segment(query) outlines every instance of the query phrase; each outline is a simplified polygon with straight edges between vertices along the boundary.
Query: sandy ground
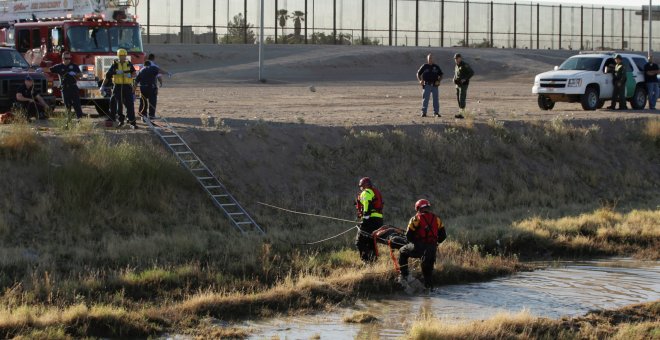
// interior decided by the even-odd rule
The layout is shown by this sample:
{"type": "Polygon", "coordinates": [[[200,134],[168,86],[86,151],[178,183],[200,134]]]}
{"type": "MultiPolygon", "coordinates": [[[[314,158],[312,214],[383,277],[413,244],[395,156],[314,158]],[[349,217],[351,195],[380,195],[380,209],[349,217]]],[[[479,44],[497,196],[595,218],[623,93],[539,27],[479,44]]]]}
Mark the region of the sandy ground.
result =
{"type": "Polygon", "coordinates": [[[570,51],[508,50],[498,49],[430,49],[425,48],[285,45],[266,47],[265,83],[258,83],[257,46],[163,45],[146,46],[147,51],[155,53],[160,66],[174,73],[174,77],[166,80],[159,96],[159,115],[177,119],[178,123],[198,125],[202,116],[210,116],[238,124],[246,120],[263,120],[268,122],[313,124],[326,126],[431,124],[453,122],[458,109],[451,77],[453,73],[452,54],[459,51],[477,72],[468,93],[468,108],[475,122],[496,119],[500,120],[585,119],[656,116],[653,111],[583,111],[579,103],[558,103],[553,111],[543,111],[538,108],[536,98],[531,92],[534,75],[551,69],[576,52],[570,51]],[[421,105],[421,90],[415,79],[415,73],[429,51],[434,53],[436,61],[445,73],[445,80],[440,88],[441,118],[419,116],[421,105]]]}

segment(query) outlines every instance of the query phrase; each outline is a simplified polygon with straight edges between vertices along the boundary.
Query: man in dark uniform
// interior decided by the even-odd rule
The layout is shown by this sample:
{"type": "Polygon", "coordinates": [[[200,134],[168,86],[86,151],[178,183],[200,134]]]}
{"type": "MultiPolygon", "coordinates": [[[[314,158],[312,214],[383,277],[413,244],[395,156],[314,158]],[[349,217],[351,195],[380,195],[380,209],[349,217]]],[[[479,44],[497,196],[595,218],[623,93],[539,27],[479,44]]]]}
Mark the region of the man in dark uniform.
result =
{"type": "Polygon", "coordinates": [[[154,119],[156,118],[155,114],[156,110],[158,90],[157,83],[158,76],[161,72],[159,68],[155,67],[150,61],[145,61],[145,66],[139,73],[136,78],[136,83],[140,86],[141,96],[142,96],[139,107],[139,113],[144,121],[148,114],[148,119],[154,119]]]}
{"type": "Polygon", "coordinates": [[[653,55],[649,53],[648,58],[648,63],[644,67],[643,71],[644,71],[645,82],[647,90],[649,106],[649,109],[655,110],[657,100],[659,96],[658,90],[659,92],[658,80],[657,75],[660,70],[659,65],[653,62],[653,55]]]}
{"type": "Polygon", "coordinates": [[[48,68],[44,68],[44,72],[50,72],[58,74],[61,80],[62,95],[65,106],[68,110],[74,109],[77,119],[81,119],[83,115],[80,99],[79,89],[77,85],[77,81],[81,75],[81,71],[78,65],[74,64],[71,60],[70,52],[66,51],[62,53],[62,63],[48,68]]]}
{"type": "Polygon", "coordinates": [[[607,108],[611,109],[615,109],[617,101],[619,104],[619,110],[627,110],[626,99],[626,84],[627,78],[625,65],[623,64],[623,60],[621,55],[618,54],[614,57],[616,64],[614,67],[613,76],[613,87],[612,104],[607,108]]]}
{"type": "Polygon", "coordinates": [[[470,78],[474,75],[474,71],[472,69],[469,64],[464,62],[461,55],[461,54],[454,54],[455,65],[454,76],[453,80],[456,87],[456,95],[458,104],[460,111],[454,118],[462,119],[464,118],[463,114],[464,110],[465,112],[467,91],[469,84],[470,78]]]}
{"type": "Polygon", "coordinates": [[[369,177],[364,177],[359,182],[360,192],[355,203],[358,214],[358,218],[362,220],[356,237],[356,244],[361,258],[364,263],[370,263],[376,261],[376,253],[374,241],[372,237],[372,232],[383,226],[383,202],[381,194],[379,190],[375,188],[369,177]]]}
{"type": "Polygon", "coordinates": [[[29,75],[24,79],[24,84],[18,87],[15,98],[18,105],[27,112],[25,118],[29,121],[31,116],[33,115],[39,119],[47,119],[45,112],[50,111],[50,108],[38,91],[34,88],[33,80],[29,75]],[[39,110],[39,106],[41,106],[43,110],[39,110]]]}
{"type": "Polygon", "coordinates": [[[124,49],[118,49],[117,54],[119,60],[114,62],[107,72],[101,87],[101,93],[105,92],[105,87],[109,79],[112,79],[113,85],[110,108],[112,121],[116,119],[118,113],[119,119],[118,127],[123,126],[125,117],[123,113],[123,106],[125,106],[129,123],[131,128],[137,129],[134,107],[134,98],[133,81],[136,72],[131,62],[127,60],[127,51],[124,49]]]}
{"type": "Polygon", "coordinates": [[[426,288],[433,289],[433,270],[436,258],[436,252],[438,244],[442,243],[446,238],[446,232],[443,226],[441,219],[430,211],[430,202],[425,199],[419,199],[415,205],[416,215],[410,219],[407,230],[406,236],[408,243],[400,249],[398,262],[400,269],[400,274],[399,281],[403,286],[410,282],[408,263],[410,257],[417,258],[421,258],[421,266],[426,288]]]}
{"type": "Polygon", "coordinates": [[[427,62],[421,66],[417,72],[417,78],[423,89],[423,99],[421,113],[421,117],[425,117],[427,112],[429,98],[431,94],[433,97],[433,102],[434,114],[436,117],[440,117],[439,110],[438,88],[443,74],[439,66],[433,63],[432,54],[427,54],[427,62]]]}

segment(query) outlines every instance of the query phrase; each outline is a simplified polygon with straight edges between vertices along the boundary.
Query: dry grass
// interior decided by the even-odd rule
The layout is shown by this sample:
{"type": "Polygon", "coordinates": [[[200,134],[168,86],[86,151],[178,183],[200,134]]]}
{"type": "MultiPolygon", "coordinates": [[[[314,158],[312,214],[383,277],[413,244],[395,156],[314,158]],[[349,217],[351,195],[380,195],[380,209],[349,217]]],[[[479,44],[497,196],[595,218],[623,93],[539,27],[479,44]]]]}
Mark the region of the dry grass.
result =
{"type": "MultiPolygon", "coordinates": [[[[214,167],[222,177],[235,179],[229,187],[268,230],[266,238],[240,237],[199,190],[194,180],[153,140],[139,134],[129,136],[97,133],[84,126],[45,136],[18,124],[0,136],[0,171],[5,175],[0,190],[7,193],[0,201],[0,304],[7,321],[2,334],[53,337],[90,335],[111,336],[152,334],[161,330],[196,328],[200,319],[209,315],[228,320],[323,308],[360,297],[397,291],[387,249],[381,246],[379,262],[370,267],[361,266],[350,234],[313,247],[300,247],[295,244],[331,236],[350,226],[284,214],[252,204],[264,200],[295,209],[339,217],[352,216],[355,179],[366,174],[375,177],[386,198],[387,222],[402,227],[412,212],[411,203],[419,196],[429,197],[446,223],[450,238],[439,249],[435,281],[445,284],[483,280],[529,268],[518,263],[518,256],[533,258],[570,255],[630,254],[657,259],[659,214],[656,206],[660,176],[657,163],[658,145],[648,141],[648,122],[614,122],[614,127],[574,125],[561,121],[522,126],[493,122],[489,125],[430,127],[422,131],[407,128],[317,131],[313,125],[282,132],[276,126],[259,122],[221,134],[223,149],[210,142],[214,156],[233,160],[214,167]],[[598,209],[598,199],[621,202],[617,209],[598,209]]],[[[201,151],[202,159],[215,159],[201,151]]],[[[420,274],[415,262],[413,275],[420,274]]]]}
{"type": "Polygon", "coordinates": [[[366,312],[356,312],[351,315],[346,316],[343,318],[343,322],[348,323],[357,323],[359,324],[370,323],[378,321],[378,318],[373,315],[372,313],[366,312]]]}
{"type": "Polygon", "coordinates": [[[534,317],[525,311],[515,314],[499,314],[488,320],[455,324],[451,322],[429,318],[415,322],[409,330],[409,337],[416,340],[445,339],[588,339],[657,339],[660,335],[660,301],[626,307],[613,311],[600,311],[588,313],[586,316],[556,320],[534,317]]]}

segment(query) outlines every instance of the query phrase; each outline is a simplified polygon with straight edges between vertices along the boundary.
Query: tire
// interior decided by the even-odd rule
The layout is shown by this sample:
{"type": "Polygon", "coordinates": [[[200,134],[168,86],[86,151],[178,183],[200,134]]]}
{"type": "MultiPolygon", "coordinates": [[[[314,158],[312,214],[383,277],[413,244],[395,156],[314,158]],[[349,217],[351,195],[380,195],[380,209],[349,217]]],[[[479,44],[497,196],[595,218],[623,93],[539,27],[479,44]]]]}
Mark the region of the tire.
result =
{"type": "Polygon", "coordinates": [[[602,109],[604,106],[606,102],[605,100],[599,100],[597,107],[597,109],[602,109]]]}
{"type": "Polygon", "coordinates": [[[593,86],[588,86],[585,91],[584,95],[581,96],[581,103],[583,110],[591,111],[597,109],[600,102],[599,96],[599,92],[597,88],[593,86]]]}
{"type": "Polygon", "coordinates": [[[555,104],[551,99],[546,96],[542,95],[539,95],[538,98],[538,105],[541,110],[552,110],[555,104]]]}
{"type": "Polygon", "coordinates": [[[632,98],[629,101],[633,109],[638,110],[644,109],[645,106],[647,101],[647,91],[641,86],[637,86],[634,93],[632,98]]]}

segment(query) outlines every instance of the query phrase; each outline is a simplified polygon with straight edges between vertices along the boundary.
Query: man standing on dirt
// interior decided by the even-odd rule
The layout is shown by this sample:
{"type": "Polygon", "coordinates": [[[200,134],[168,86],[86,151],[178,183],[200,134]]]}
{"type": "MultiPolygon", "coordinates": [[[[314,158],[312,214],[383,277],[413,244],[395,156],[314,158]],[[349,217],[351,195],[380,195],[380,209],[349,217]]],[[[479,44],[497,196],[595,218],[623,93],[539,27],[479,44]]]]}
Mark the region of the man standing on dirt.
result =
{"type": "Polygon", "coordinates": [[[147,60],[144,64],[145,67],[140,71],[136,78],[136,82],[140,87],[141,99],[140,97],[139,113],[145,122],[147,115],[150,120],[156,119],[156,110],[158,90],[157,83],[157,78],[160,74],[160,70],[147,60]]]}
{"type": "Polygon", "coordinates": [[[417,78],[423,89],[423,97],[421,113],[421,117],[426,117],[428,106],[428,102],[431,94],[433,97],[433,101],[434,115],[440,118],[439,109],[438,88],[443,74],[439,66],[433,63],[432,53],[427,55],[427,62],[420,67],[417,73],[417,78]]]}
{"type": "Polygon", "coordinates": [[[161,68],[160,67],[155,61],[156,56],[152,53],[150,53],[147,58],[153,67],[160,69],[160,72],[157,77],[158,82],[161,88],[163,86],[162,75],[162,74],[166,74],[170,77],[171,77],[171,73],[161,68]]]}
{"type": "Polygon", "coordinates": [[[475,74],[469,64],[465,63],[462,59],[461,54],[457,53],[454,55],[455,65],[454,76],[453,80],[456,87],[456,95],[458,104],[460,111],[454,118],[462,119],[464,118],[463,114],[465,110],[466,104],[467,91],[469,84],[470,78],[475,74]]]}
{"type": "Polygon", "coordinates": [[[644,71],[645,82],[647,90],[649,106],[649,109],[655,110],[657,100],[659,95],[658,93],[659,89],[657,76],[660,69],[658,65],[653,62],[653,55],[649,53],[648,58],[648,63],[644,67],[643,71],[644,71]]]}
{"type": "Polygon", "coordinates": [[[626,83],[627,79],[626,72],[626,68],[623,62],[622,56],[618,53],[614,58],[616,63],[613,74],[613,91],[612,102],[608,109],[615,109],[617,101],[619,104],[619,110],[627,110],[626,101],[626,83]]]}
{"type": "Polygon", "coordinates": [[[79,89],[77,85],[77,82],[81,75],[80,67],[72,62],[70,52],[66,51],[62,53],[62,63],[53,66],[49,68],[44,68],[44,72],[51,72],[59,75],[61,83],[62,95],[65,106],[68,111],[72,109],[75,111],[77,119],[81,119],[83,115],[80,99],[79,89]]]}
{"type": "Polygon", "coordinates": [[[372,232],[383,226],[383,201],[380,191],[374,187],[373,183],[369,177],[365,177],[359,180],[360,192],[355,202],[355,204],[358,214],[358,219],[362,219],[356,237],[356,245],[363,263],[373,263],[376,259],[376,253],[374,241],[372,237],[372,232]]]}
{"type": "Polygon", "coordinates": [[[410,257],[417,258],[421,258],[421,266],[426,288],[433,289],[433,268],[435,263],[437,246],[446,239],[446,232],[443,226],[441,219],[430,211],[431,203],[425,199],[420,199],[415,204],[416,215],[411,218],[408,225],[406,236],[408,243],[400,249],[398,262],[400,269],[399,283],[405,286],[411,281],[409,274],[408,260],[410,257]]]}
{"type": "Polygon", "coordinates": [[[117,49],[117,55],[120,61],[115,61],[106,73],[106,75],[101,87],[101,93],[105,92],[105,86],[110,78],[114,85],[112,92],[111,103],[111,117],[113,121],[119,114],[119,122],[117,127],[124,126],[123,106],[126,106],[127,115],[130,126],[134,129],[137,128],[134,107],[134,99],[133,80],[136,72],[131,62],[127,60],[127,51],[124,49],[117,49]]]}

